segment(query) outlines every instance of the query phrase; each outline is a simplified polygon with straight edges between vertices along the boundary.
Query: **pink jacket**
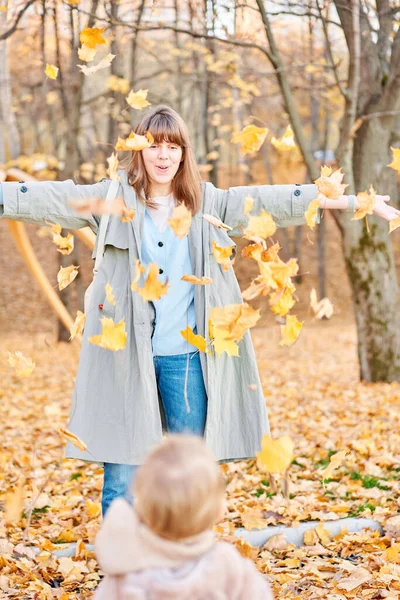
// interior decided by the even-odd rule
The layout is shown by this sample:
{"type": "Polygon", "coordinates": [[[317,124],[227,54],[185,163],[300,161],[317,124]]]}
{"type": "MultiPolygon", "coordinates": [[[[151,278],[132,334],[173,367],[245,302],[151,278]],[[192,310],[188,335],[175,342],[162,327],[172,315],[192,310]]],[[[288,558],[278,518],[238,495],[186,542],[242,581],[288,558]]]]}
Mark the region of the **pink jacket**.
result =
{"type": "Polygon", "coordinates": [[[215,542],[212,532],[208,531],[182,542],[174,542],[157,536],[138,520],[134,511],[124,499],[117,499],[111,505],[96,539],[96,553],[101,569],[106,575],[94,595],[93,600],[270,600],[273,598],[268,584],[251,561],[242,557],[234,547],[224,542],[215,542]]]}

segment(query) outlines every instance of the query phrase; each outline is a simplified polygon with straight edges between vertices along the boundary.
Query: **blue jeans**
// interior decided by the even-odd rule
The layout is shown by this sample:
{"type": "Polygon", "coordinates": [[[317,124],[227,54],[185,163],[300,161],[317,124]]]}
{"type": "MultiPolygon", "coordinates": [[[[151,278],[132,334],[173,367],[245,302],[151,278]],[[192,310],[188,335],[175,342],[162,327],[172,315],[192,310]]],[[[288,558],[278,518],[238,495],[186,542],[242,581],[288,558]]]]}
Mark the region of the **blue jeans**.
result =
{"type": "MultiPolygon", "coordinates": [[[[188,433],[202,436],[204,432],[207,410],[207,397],[202,374],[199,351],[188,354],[154,357],[154,363],[156,379],[165,415],[168,433],[188,433]],[[185,395],[185,382],[187,368],[188,374],[185,395]]],[[[117,497],[125,497],[131,504],[133,501],[132,490],[134,479],[138,466],[113,463],[104,463],[104,478],[102,498],[102,508],[103,518],[112,501],[117,497]]]]}

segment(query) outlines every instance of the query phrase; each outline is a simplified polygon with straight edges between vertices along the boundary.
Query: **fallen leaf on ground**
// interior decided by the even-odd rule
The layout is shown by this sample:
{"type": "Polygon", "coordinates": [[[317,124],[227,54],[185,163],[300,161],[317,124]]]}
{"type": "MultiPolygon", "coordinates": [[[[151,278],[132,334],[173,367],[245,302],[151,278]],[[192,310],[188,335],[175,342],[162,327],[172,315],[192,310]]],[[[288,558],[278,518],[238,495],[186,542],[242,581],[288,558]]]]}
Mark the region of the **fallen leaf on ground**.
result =
{"type": "Polygon", "coordinates": [[[21,475],[18,480],[18,482],[14,490],[6,493],[5,497],[4,506],[4,513],[6,522],[13,523],[19,522],[21,518],[24,505],[24,489],[26,480],[24,475],[21,475]]]}
{"type": "Polygon", "coordinates": [[[8,361],[10,365],[14,368],[17,376],[24,377],[29,377],[32,373],[35,368],[35,363],[30,358],[26,358],[21,352],[17,351],[14,354],[8,351],[8,361]]]}

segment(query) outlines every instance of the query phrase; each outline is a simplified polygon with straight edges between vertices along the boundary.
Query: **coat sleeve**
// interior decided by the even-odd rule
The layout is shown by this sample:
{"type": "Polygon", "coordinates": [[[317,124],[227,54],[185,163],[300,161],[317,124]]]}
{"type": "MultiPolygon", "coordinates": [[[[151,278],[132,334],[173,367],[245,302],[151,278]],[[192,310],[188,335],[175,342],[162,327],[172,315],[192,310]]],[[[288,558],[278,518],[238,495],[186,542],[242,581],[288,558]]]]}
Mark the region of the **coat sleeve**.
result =
{"type": "Polygon", "coordinates": [[[0,205],[0,218],[8,219],[44,225],[46,220],[52,223],[59,223],[63,228],[72,229],[78,229],[88,226],[95,232],[98,228],[99,218],[91,214],[78,214],[69,204],[70,200],[83,200],[95,197],[105,198],[111,180],[105,179],[95,184],[89,185],[75,184],[72,180],[60,181],[49,181],[5,182],[1,183],[2,201],[0,205]]]}
{"type": "MultiPolygon", "coordinates": [[[[318,192],[317,186],[313,184],[297,185],[268,185],[232,187],[226,190],[216,189],[216,210],[221,220],[234,229],[229,235],[241,235],[243,227],[247,226],[248,216],[244,215],[244,206],[245,198],[249,196],[254,199],[251,215],[259,215],[262,209],[271,214],[277,226],[283,227],[306,224],[304,214],[312,200],[317,198],[318,192]]],[[[318,213],[317,222],[321,221],[318,213]]]]}

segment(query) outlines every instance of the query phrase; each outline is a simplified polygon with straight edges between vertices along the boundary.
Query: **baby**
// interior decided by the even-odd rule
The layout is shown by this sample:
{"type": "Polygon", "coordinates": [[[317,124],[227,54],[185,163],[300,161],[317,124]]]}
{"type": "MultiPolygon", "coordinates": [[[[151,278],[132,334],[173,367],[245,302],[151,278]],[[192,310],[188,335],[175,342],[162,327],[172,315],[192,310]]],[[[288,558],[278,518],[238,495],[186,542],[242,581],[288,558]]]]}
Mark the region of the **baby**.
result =
{"type": "Polygon", "coordinates": [[[135,483],[135,509],[121,498],[115,499],[108,511],[96,539],[96,553],[101,569],[106,575],[94,595],[95,600],[272,600],[272,594],[267,583],[251,561],[242,557],[231,544],[216,541],[212,529],[213,525],[222,518],[224,510],[224,481],[219,467],[200,438],[183,435],[175,435],[170,437],[152,451],[138,471],[135,483]]]}

